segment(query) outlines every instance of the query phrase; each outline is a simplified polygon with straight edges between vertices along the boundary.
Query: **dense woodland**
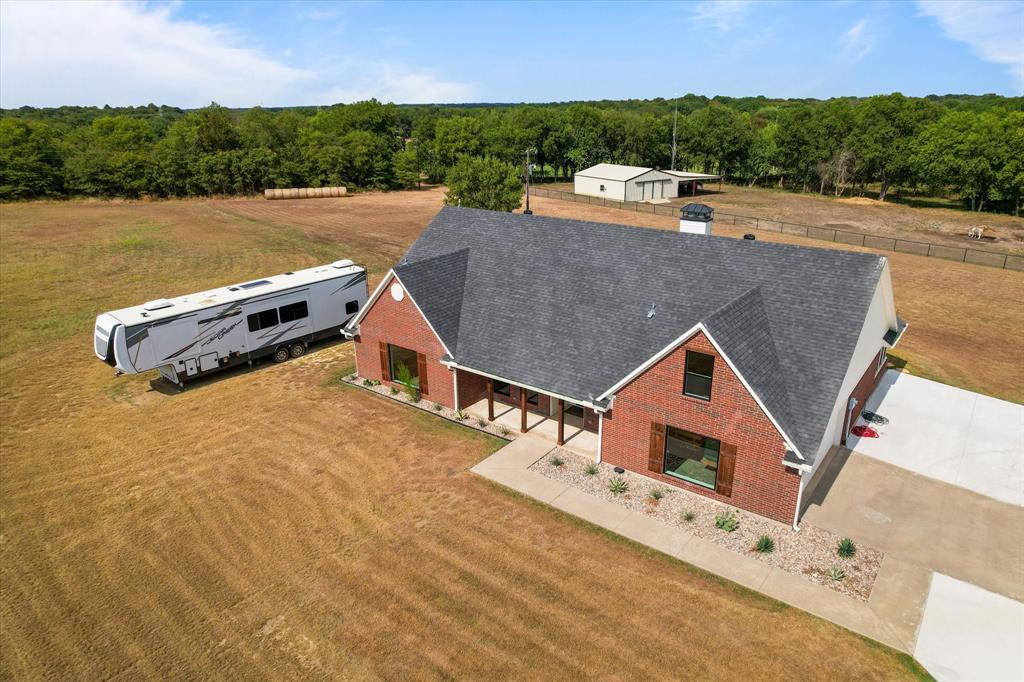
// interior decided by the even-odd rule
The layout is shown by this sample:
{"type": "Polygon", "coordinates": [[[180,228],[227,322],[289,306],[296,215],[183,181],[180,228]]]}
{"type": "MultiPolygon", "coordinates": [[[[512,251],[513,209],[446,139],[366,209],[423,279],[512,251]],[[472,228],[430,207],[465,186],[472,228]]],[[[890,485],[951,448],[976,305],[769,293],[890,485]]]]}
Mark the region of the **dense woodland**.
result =
{"type": "Polygon", "coordinates": [[[533,148],[539,179],[570,178],[574,171],[602,161],[665,168],[671,165],[673,119],[677,129],[676,168],[724,174],[729,181],[830,194],[871,193],[883,199],[908,191],[959,199],[970,209],[1019,212],[1024,189],[1024,99],[991,95],[914,98],[893,94],[861,99],[791,100],[686,96],[682,98],[532,105],[492,104],[448,106],[400,106],[372,101],[326,107],[233,110],[216,105],[189,111],[163,106],[3,110],[0,119],[0,199],[57,197],[178,197],[258,193],[269,187],[345,185],[352,189],[389,189],[444,181],[460,157],[490,157],[523,168],[525,150],[533,148]]]}

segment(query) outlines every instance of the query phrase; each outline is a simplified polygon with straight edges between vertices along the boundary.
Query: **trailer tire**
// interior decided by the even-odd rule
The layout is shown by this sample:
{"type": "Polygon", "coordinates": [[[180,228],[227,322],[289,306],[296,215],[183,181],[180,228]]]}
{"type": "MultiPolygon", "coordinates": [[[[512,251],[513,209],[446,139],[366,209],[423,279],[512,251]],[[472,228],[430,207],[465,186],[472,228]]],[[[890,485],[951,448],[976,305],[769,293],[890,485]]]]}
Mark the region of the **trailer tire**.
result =
{"type": "Polygon", "coordinates": [[[289,348],[286,346],[281,346],[274,351],[273,358],[274,362],[279,363],[284,362],[289,359],[290,355],[289,348]]]}
{"type": "Polygon", "coordinates": [[[289,350],[291,358],[298,358],[304,355],[306,351],[306,347],[305,343],[301,342],[297,342],[291,346],[289,350]]]}

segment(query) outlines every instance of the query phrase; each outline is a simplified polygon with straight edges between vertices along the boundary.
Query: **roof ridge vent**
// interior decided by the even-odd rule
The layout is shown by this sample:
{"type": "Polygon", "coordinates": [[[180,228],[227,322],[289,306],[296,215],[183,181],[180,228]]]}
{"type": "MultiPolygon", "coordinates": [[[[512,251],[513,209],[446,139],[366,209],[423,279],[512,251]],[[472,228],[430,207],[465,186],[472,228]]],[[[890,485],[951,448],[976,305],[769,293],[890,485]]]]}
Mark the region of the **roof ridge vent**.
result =
{"type": "Polygon", "coordinates": [[[647,319],[651,319],[655,316],[656,312],[656,304],[652,303],[646,315],[647,319]]]}

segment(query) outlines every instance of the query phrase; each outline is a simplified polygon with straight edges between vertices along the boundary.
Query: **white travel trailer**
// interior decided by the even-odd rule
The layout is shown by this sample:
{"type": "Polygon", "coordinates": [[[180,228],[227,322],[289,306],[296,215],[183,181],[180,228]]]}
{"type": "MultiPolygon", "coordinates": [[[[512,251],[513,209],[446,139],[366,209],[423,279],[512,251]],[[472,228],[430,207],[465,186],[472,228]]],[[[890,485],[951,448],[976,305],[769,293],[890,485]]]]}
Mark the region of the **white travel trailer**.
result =
{"type": "Polygon", "coordinates": [[[105,313],[97,317],[95,329],[95,354],[121,373],[131,374],[156,369],[168,380],[180,386],[186,380],[212,371],[269,356],[278,362],[303,355],[309,343],[340,334],[340,330],[365,304],[368,292],[366,270],[349,260],[341,260],[332,264],[283,274],[171,299],[157,299],[141,305],[105,313]]]}

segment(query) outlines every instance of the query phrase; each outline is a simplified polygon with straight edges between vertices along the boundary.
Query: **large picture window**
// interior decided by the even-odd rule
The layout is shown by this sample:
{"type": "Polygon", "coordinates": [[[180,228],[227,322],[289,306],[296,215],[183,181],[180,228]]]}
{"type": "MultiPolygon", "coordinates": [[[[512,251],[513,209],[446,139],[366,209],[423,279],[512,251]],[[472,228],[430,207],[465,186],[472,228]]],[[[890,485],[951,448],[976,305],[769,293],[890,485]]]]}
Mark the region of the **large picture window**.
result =
{"type": "Polygon", "coordinates": [[[721,443],[715,439],[668,426],[666,430],[663,473],[715,490],[721,443]]]}
{"type": "Polygon", "coordinates": [[[714,356],[692,351],[687,351],[685,361],[684,394],[710,401],[714,366],[714,356]]]}
{"type": "Polygon", "coordinates": [[[418,357],[415,351],[389,344],[388,349],[391,379],[395,382],[408,385],[419,385],[418,357]]]}

